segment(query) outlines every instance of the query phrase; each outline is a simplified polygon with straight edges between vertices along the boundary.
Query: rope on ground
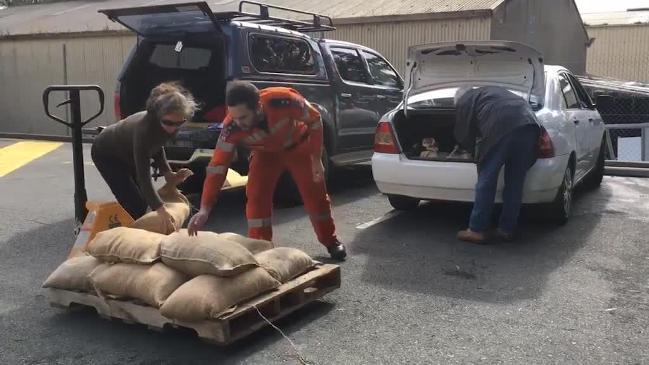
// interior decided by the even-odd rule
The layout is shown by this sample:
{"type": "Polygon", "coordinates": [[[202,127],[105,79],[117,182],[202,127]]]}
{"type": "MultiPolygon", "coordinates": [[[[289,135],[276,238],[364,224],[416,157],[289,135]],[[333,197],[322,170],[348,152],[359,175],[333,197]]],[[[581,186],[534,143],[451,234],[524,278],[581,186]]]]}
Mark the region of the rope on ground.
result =
{"type": "Polygon", "coordinates": [[[294,343],[284,332],[265,317],[257,307],[257,306],[252,305],[257,311],[260,317],[269,325],[283,336],[289,343],[295,353],[296,356],[301,365],[314,365],[314,363],[307,360],[299,351],[294,343]]]}

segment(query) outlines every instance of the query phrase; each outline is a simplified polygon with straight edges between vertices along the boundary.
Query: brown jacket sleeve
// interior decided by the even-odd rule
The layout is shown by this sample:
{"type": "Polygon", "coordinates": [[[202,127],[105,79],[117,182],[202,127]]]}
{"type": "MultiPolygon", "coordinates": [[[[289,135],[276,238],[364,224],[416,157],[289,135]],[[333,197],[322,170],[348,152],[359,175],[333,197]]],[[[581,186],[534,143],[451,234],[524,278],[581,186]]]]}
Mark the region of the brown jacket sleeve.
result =
{"type": "Polygon", "coordinates": [[[136,177],[137,183],[147,203],[152,210],[156,210],[162,206],[163,202],[153,186],[150,162],[151,158],[144,142],[147,138],[145,128],[141,127],[137,128],[133,136],[133,149],[136,172],[136,177]]]}
{"type": "Polygon", "coordinates": [[[164,148],[165,147],[160,147],[160,149],[157,153],[153,155],[153,159],[161,174],[164,174],[171,171],[171,168],[167,160],[166,155],[164,148]]]}

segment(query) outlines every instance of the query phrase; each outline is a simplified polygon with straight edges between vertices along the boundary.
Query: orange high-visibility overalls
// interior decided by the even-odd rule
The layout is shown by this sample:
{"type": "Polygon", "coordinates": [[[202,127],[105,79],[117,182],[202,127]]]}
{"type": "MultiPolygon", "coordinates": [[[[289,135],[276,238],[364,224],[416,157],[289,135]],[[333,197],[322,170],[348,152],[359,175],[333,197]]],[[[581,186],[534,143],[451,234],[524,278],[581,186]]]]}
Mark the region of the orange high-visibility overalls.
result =
{"type": "Polygon", "coordinates": [[[326,247],[336,244],[335,228],[324,178],[324,171],[321,159],[323,146],[323,126],[320,113],[294,89],[281,87],[272,87],[260,91],[260,99],[266,119],[263,123],[248,130],[244,130],[235,124],[228,115],[224,121],[223,128],[208,167],[201,200],[202,206],[212,206],[217,200],[237,145],[242,145],[252,151],[246,193],[247,197],[246,214],[248,221],[248,235],[253,238],[272,240],[272,225],[271,221],[274,190],[281,174],[288,169],[298,187],[318,239],[326,247]]]}

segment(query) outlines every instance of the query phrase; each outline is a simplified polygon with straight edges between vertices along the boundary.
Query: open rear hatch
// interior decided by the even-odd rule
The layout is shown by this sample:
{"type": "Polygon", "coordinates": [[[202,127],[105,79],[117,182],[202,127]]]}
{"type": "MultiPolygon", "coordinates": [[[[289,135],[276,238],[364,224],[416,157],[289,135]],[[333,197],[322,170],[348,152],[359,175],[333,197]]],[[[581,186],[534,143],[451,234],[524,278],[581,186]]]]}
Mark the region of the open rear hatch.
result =
{"type": "Polygon", "coordinates": [[[206,2],[194,2],[192,3],[186,3],[127,8],[98,10],[110,19],[120,23],[131,30],[144,37],[161,36],[181,36],[194,33],[203,33],[216,31],[221,32],[216,18],[206,2]]]}
{"type": "Polygon", "coordinates": [[[410,47],[408,51],[406,86],[402,109],[395,114],[393,121],[401,147],[407,158],[439,161],[472,162],[474,157],[458,147],[453,135],[455,116],[454,96],[457,89],[464,86],[501,86],[522,96],[537,107],[543,104],[545,91],[545,77],[542,55],[537,50],[519,43],[504,41],[476,41],[474,42],[425,44],[410,47]]]}
{"type": "Polygon", "coordinates": [[[505,41],[473,41],[459,43],[451,42],[420,45],[409,47],[407,63],[406,91],[404,95],[404,108],[410,95],[419,94],[427,91],[452,87],[465,86],[501,86],[514,91],[518,91],[524,94],[528,100],[539,105],[543,105],[545,90],[545,79],[543,59],[541,53],[535,49],[520,43],[505,41]]]}

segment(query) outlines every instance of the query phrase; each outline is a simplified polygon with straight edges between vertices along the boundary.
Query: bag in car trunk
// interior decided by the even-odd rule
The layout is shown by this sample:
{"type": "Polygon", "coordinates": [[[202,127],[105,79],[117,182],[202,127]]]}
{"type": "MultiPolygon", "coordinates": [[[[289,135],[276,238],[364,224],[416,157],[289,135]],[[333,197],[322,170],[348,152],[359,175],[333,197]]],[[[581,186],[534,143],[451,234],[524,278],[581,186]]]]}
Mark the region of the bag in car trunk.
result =
{"type": "Polygon", "coordinates": [[[394,117],[394,127],[404,154],[410,159],[457,162],[473,162],[474,157],[468,152],[459,147],[454,137],[455,111],[451,109],[427,110],[409,111],[407,118],[401,110],[394,117]]]}

